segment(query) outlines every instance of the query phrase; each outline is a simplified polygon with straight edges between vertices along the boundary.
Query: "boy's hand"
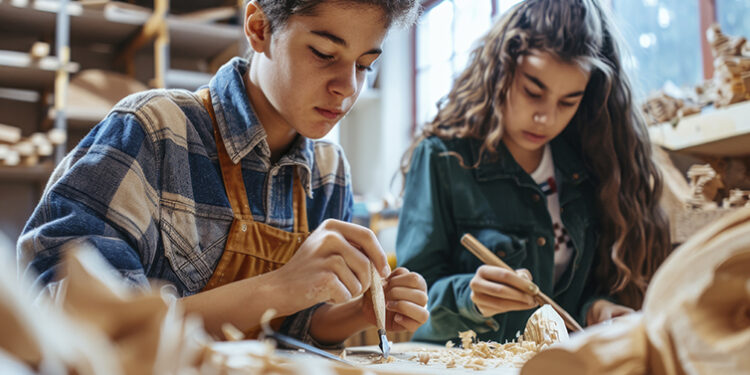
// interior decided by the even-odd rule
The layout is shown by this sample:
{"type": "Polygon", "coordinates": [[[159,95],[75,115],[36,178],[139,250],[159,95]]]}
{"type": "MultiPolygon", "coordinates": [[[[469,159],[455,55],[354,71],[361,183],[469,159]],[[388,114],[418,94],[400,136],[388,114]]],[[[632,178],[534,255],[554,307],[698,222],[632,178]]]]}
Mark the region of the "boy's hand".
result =
{"type": "MultiPolygon", "coordinates": [[[[407,331],[413,332],[420,326],[426,322],[429,317],[429,313],[425,307],[428,300],[426,284],[422,276],[400,266],[392,272],[386,279],[383,287],[386,301],[386,330],[390,332],[407,331]]],[[[367,322],[375,326],[376,322],[370,293],[366,293],[363,297],[362,311],[367,322]]]]}
{"type": "Polygon", "coordinates": [[[323,222],[305,241],[287,264],[273,272],[274,284],[285,285],[283,289],[289,293],[283,299],[293,301],[294,306],[288,306],[290,311],[298,311],[320,302],[344,303],[362,295],[370,287],[370,262],[372,262],[383,277],[388,276],[389,270],[385,254],[372,231],[362,226],[341,221],[329,219],[323,222]]]}
{"type": "Polygon", "coordinates": [[[600,323],[609,320],[633,313],[634,310],[626,306],[616,304],[604,299],[600,299],[593,303],[588,312],[586,322],[588,326],[600,323]]]}
{"type": "Polygon", "coordinates": [[[520,269],[513,272],[500,267],[488,265],[481,265],[470,282],[470,287],[472,291],[471,298],[479,311],[484,317],[489,317],[509,311],[526,310],[530,309],[538,305],[532,296],[526,293],[521,291],[526,284],[522,278],[531,280],[531,275],[526,269],[520,269]]]}

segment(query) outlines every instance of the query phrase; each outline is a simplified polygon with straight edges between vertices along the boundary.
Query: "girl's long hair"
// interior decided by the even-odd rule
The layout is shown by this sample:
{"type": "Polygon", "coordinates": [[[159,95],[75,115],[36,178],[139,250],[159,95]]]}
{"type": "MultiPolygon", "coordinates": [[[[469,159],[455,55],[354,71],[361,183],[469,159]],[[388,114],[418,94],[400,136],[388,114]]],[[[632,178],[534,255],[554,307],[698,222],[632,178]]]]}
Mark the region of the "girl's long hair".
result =
{"type": "Polygon", "coordinates": [[[649,280],[671,249],[667,219],[659,205],[663,179],[651,159],[650,143],[644,120],[634,105],[629,80],[622,66],[617,34],[608,12],[595,0],[526,0],[505,14],[481,40],[470,56],[468,67],[458,76],[449,94],[438,103],[438,113],[433,121],[424,127],[402,159],[402,173],[407,174],[413,150],[422,139],[433,135],[445,139],[460,137],[474,138],[482,141],[477,164],[496,160],[503,133],[502,107],[517,68],[519,57],[535,50],[550,52],[564,61],[591,66],[591,75],[578,111],[561,135],[580,152],[596,188],[600,232],[595,277],[600,292],[615,295],[621,303],[637,309],[641,304],[649,280]]]}

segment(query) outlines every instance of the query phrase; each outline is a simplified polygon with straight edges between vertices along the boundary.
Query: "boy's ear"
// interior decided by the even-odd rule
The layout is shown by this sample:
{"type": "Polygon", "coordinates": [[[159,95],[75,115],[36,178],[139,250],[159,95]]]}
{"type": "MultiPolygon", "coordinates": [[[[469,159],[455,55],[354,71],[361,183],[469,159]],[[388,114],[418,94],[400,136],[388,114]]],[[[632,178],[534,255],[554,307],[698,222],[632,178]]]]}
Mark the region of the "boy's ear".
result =
{"type": "Polygon", "coordinates": [[[255,52],[262,53],[266,51],[270,37],[270,24],[265,14],[258,4],[254,1],[252,1],[247,4],[245,11],[244,24],[244,33],[251,47],[255,52]]]}

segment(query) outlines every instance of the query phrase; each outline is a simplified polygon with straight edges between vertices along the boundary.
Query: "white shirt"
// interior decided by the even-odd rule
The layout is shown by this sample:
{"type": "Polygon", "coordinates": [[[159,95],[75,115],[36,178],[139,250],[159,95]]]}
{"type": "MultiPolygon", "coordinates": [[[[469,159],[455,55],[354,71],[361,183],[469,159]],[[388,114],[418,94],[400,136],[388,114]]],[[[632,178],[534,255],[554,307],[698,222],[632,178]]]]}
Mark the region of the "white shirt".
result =
{"type": "Polygon", "coordinates": [[[557,282],[568,266],[572,257],[573,251],[573,244],[562,222],[560,214],[559,198],[557,186],[555,178],[554,164],[550,147],[548,143],[545,147],[542,160],[537,168],[530,174],[532,178],[546,195],[547,199],[547,207],[552,221],[555,234],[554,255],[554,280],[557,282]]]}

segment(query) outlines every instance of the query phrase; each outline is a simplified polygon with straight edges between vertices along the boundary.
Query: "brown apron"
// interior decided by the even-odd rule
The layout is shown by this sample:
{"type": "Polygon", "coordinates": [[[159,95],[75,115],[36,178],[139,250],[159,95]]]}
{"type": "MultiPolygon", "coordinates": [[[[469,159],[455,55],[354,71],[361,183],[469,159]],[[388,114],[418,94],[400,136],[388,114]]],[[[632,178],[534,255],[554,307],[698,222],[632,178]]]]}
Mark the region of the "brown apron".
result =
{"type": "MultiPolygon", "coordinates": [[[[222,176],[227,195],[232,209],[234,218],[228,236],[224,251],[212,276],[203,290],[206,291],[236,281],[256,276],[279,268],[288,262],[309,235],[306,210],[306,198],[299,174],[295,172],[293,190],[294,232],[287,232],[263,223],[255,222],[249,204],[245,186],[241,171],[241,161],[234,165],[229,157],[220,134],[211,102],[209,89],[198,92],[212,120],[222,176]]],[[[247,338],[256,338],[261,328],[256,327],[245,333],[247,338]]],[[[280,317],[273,320],[271,324],[274,329],[278,330],[285,317],[280,317]]]]}

